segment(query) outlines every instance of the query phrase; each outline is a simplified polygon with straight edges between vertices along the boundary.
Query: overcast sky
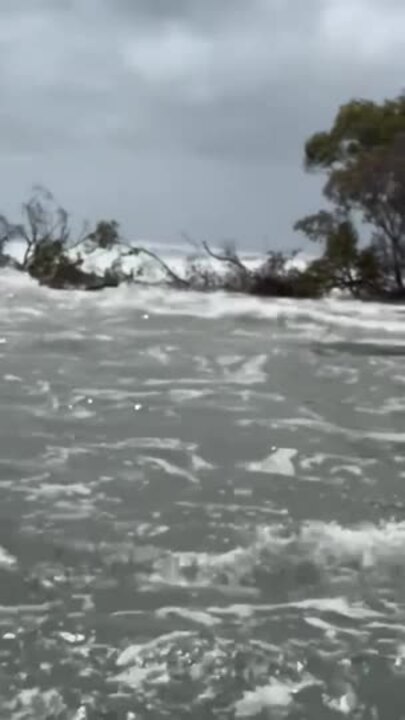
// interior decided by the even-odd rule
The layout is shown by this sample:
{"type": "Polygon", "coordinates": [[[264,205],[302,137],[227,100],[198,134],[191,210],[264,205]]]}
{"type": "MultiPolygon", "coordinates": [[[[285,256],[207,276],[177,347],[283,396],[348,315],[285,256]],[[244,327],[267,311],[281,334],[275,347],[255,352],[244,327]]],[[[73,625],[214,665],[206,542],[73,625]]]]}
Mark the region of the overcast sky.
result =
{"type": "Polygon", "coordinates": [[[237,238],[241,246],[260,248],[303,245],[291,230],[294,219],[318,207],[320,179],[306,176],[302,169],[302,146],[308,134],[328,126],[339,104],[354,96],[381,98],[395,95],[405,86],[405,0],[0,0],[0,144],[2,179],[1,209],[14,213],[34,182],[44,183],[77,218],[117,217],[129,237],[177,242],[183,229],[197,238],[215,242],[227,238],[237,238]]]}

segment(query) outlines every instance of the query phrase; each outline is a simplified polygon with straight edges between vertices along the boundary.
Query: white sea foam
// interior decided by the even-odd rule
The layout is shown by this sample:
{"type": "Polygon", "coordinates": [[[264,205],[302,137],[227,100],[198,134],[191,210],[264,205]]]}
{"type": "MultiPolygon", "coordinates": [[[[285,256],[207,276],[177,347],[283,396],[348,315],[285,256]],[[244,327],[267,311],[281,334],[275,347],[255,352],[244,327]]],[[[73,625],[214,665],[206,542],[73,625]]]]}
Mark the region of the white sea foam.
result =
{"type": "Polygon", "coordinates": [[[169,394],[172,400],[177,403],[184,403],[205,397],[210,394],[212,394],[210,390],[202,389],[204,390],[191,389],[173,388],[169,390],[169,394]]]}
{"type": "Polygon", "coordinates": [[[156,613],[157,617],[164,618],[172,616],[176,616],[197,624],[207,627],[211,627],[221,622],[218,618],[206,611],[181,607],[165,607],[159,609],[156,613]]]}
{"type": "Polygon", "coordinates": [[[82,483],[63,484],[51,483],[46,484],[44,483],[35,488],[30,491],[29,496],[31,500],[37,499],[41,497],[53,498],[59,496],[68,496],[87,497],[91,495],[92,491],[90,487],[82,483]]]}
{"type": "Polygon", "coordinates": [[[146,680],[151,684],[158,684],[168,681],[166,666],[164,663],[155,663],[153,666],[141,667],[137,665],[130,667],[118,675],[115,679],[118,682],[128,686],[135,690],[140,688],[146,680]]]}
{"type": "Polygon", "coordinates": [[[362,440],[366,439],[381,443],[402,445],[405,441],[405,432],[375,431],[360,430],[353,428],[347,428],[326,420],[318,420],[314,418],[304,417],[291,417],[286,419],[271,419],[257,420],[243,419],[237,422],[242,426],[245,425],[258,423],[267,426],[277,428],[307,428],[325,434],[345,437],[351,440],[356,439],[362,440]]]}
{"type": "Polygon", "coordinates": [[[138,456],[137,461],[141,467],[154,468],[162,470],[165,474],[176,477],[181,477],[193,484],[199,484],[199,479],[195,474],[180,467],[160,457],[144,456],[138,456]]]}
{"type": "MultiPolygon", "coordinates": [[[[259,603],[249,604],[245,603],[231,604],[224,606],[210,606],[207,610],[211,615],[220,617],[229,616],[234,616],[240,619],[248,619],[257,613],[274,614],[281,610],[287,610],[292,609],[308,611],[313,611],[321,613],[331,613],[355,620],[361,620],[381,617],[380,613],[367,607],[361,603],[349,602],[347,598],[341,597],[317,597],[282,603],[261,604],[259,603]]],[[[314,619],[307,616],[304,621],[311,622],[322,623],[322,627],[334,627],[319,618],[314,619]]]]}
{"type": "Polygon", "coordinates": [[[268,685],[256,688],[255,690],[245,692],[243,698],[235,704],[236,718],[256,717],[264,710],[271,708],[275,709],[288,708],[293,702],[295,693],[309,685],[313,685],[314,681],[307,680],[300,683],[295,683],[272,678],[268,685]]]}
{"type": "Polygon", "coordinates": [[[13,556],[6,550],[0,546],[0,568],[7,569],[13,569],[17,564],[17,559],[13,556]]]}
{"type": "MultiPolygon", "coordinates": [[[[105,293],[101,299],[101,303],[120,308],[134,308],[147,311],[152,314],[186,316],[210,319],[221,318],[250,318],[258,320],[284,322],[288,327],[288,323],[298,323],[300,327],[307,325],[312,332],[315,327],[330,333],[332,329],[348,331],[360,328],[366,331],[380,331],[389,337],[396,334],[403,338],[405,331],[403,316],[396,306],[373,303],[367,304],[367,310],[361,302],[327,299],[320,301],[292,300],[273,298],[266,299],[220,292],[204,294],[193,292],[169,291],[164,288],[154,287],[142,288],[120,287],[112,293],[105,293]]],[[[330,337],[322,335],[317,339],[330,342],[330,337]]],[[[351,342],[356,342],[357,338],[353,337],[351,342]]]]}
{"type": "Polygon", "coordinates": [[[194,552],[170,553],[156,560],[154,572],[151,577],[152,582],[181,586],[206,586],[217,587],[224,583],[227,588],[249,590],[244,586],[256,568],[262,573],[277,572],[282,566],[286,571],[290,567],[293,578],[295,568],[306,562],[323,572],[333,582],[347,568],[363,573],[377,573],[404,563],[405,553],[405,523],[388,522],[379,525],[367,524],[346,528],[336,523],[306,522],[297,531],[286,534],[284,526],[274,525],[258,528],[251,543],[221,554],[194,552]]]}
{"type": "Polygon", "coordinates": [[[246,469],[251,472],[257,472],[267,474],[274,474],[292,477],[296,474],[296,470],[292,461],[297,454],[297,450],[290,448],[274,448],[271,454],[263,460],[250,462],[245,465],[246,469]]]}
{"type": "Polygon", "coordinates": [[[167,647],[182,641],[184,639],[188,640],[193,635],[185,631],[174,631],[174,632],[161,635],[143,644],[131,645],[121,652],[116,661],[116,666],[123,669],[114,679],[114,681],[130,687],[134,689],[140,689],[145,682],[152,685],[166,683],[169,679],[167,671],[167,647]]]}
{"type": "Polygon", "coordinates": [[[124,667],[134,663],[138,661],[143,653],[155,651],[161,647],[163,647],[171,642],[190,636],[190,633],[186,631],[175,631],[157,637],[143,644],[137,644],[129,646],[123,651],[121,652],[116,661],[117,666],[124,667]]]}
{"type": "Polygon", "coordinates": [[[249,358],[249,360],[245,360],[237,370],[230,371],[226,369],[225,376],[225,380],[228,382],[245,385],[251,385],[263,382],[266,378],[266,374],[264,370],[264,366],[267,360],[267,356],[263,354],[249,358]]]}
{"type": "MultiPolygon", "coordinates": [[[[358,301],[331,297],[320,301],[313,301],[273,298],[266,299],[220,292],[208,293],[169,291],[165,287],[153,286],[124,286],[97,294],[81,292],[60,293],[41,287],[26,275],[10,269],[2,270],[1,296],[10,301],[21,296],[21,303],[13,305],[13,317],[11,319],[7,302],[0,311],[3,322],[13,324],[17,315],[23,316],[46,316],[48,303],[51,298],[54,308],[75,308],[83,304],[119,313],[137,310],[149,317],[155,315],[167,315],[196,317],[209,319],[222,318],[248,318],[279,323],[283,326],[307,332],[309,337],[320,342],[339,343],[341,339],[347,340],[347,332],[352,334],[350,342],[380,345],[395,340],[395,348],[404,343],[405,326],[403,309],[399,306],[374,303],[362,303],[358,301]],[[355,333],[359,329],[368,333],[369,337],[357,337],[355,333]]],[[[166,246],[163,256],[180,272],[184,269],[184,254],[170,255],[170,246],[166,246]]],[[[91,259],[92,266],[101,270],[111,263],[112,257],[107,253],[94,254],[91,259]]],[[[162,274],[151,270],[150,281],[161,279],[162,274]]],[[[165,363],[163,354],[159,351],[155,358],[165,363]]],[[[249,263],[258,263],[259,258],[250,258],[249,263]]]]}

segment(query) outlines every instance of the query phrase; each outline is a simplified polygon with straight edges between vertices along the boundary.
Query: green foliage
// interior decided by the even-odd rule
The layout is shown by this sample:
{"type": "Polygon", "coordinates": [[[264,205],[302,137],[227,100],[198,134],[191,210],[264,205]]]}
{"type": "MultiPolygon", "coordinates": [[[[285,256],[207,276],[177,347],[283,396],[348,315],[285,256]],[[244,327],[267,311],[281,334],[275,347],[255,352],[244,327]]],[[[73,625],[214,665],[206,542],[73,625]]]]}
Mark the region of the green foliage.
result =
{"type": "Polygon", "coordinates": [[[329,168],[338,163],[345,165],[362,153],[378,148],[388,147],[400,134],[405,132],[405,93],[392,100],[387,100],[380,104],[372,101],[361,99],[355,99],[341,106],[329,131],[315,133],[305,144],[305,162],[308,169],[322,169],[329,168]]]}
{"type": "Polygon", "coordinates": [[[67,212],[56,204],[52,194],[42,188],[35,188],[31,197],[22,207],[22,222],[18,224],[10,223],[4,216],[0,216],[0,253],[8,264],[12,261],[4,252],[11,240],[20,240],[25,246],[23,259],[18,268],[25,271],[41,283],[57,288],[72,287],[81,287],[87,289],[96,289],[106,286],[116,285],[127,278],[119,265],[120,255],[128,254],[127,249],[121,241],[119,233],[119,224],[115,221],[99,221],[92,231],[85,230],[77,239],[73,240],[67,212]],[[117,248],[118,257],[104,275],[100,276],[93,272],[83,270],[84,258],[96,249],[109,250],[117,248]]]}
{"type": "Polygon", "coordinates": [[[358,253],[358,235],[353,223],[347,219],[338,223],[333,232],[329,234],[326,240],[325,256],[337,267],[342,267],[351,268],[356,261],[358,253]]]}
{"type": "Polygon", "coordinates": [[[27,272],[41,283],[54,288],[77,287],[92,290],[116,286],[123,282],[134,281],[142,275],[142,267],[135,272],[124,272],[122,263],[123,257],[144,255],[159,265],[166,274],[170,283],[178,287],[188,287],[190,283],[180,277],[157,255],[147,248],[130,246],[121,238],[118,221],[112,220],[100,220],[91,231],[86,225],[79,238],[73,238],[66,211],[58,206],[50,192],[41,188],[35,188],[33,194],[22,207],[22,222],[18,224],[10,223],[5,217],[0,215],[0,265],[11,265],[12,261],[5,252],[8,244],[16,239],[26,245],[22,262],[16,264],[19,269],[27,272]],[[115,257],[102,275],[85,270],[83,266],[86,258],[97,250],[106,251],[114,250],[115,257]]]}
{"type": "Polygon", "coordinates": [[[119,245],[120,241],[119,225],[117,221],[113,220],[109,221],[101,220],[97,224],[94,230],[88,234],[86,238],[87,242],[93,246],[93,249],[110,250],[119,245]]]}
{"type": "Polygon", "coordinates": [[[65,259],[63,243],[59,240],[41,240],[32,250],[27,267],[30,274],[34,277],[38,279],[42,277],[51,277],[55,272],[57,268],[65,259]]]}
{"type": "Polygon", "coordinates": [[[302,219],[295,224],[295,229],[301,231],[311,240],[323,240],[325,248],[322,271],[330,273],[330,281],[358,293],[362,290],[389,293],[395,290],[404,292],[405,260],[405,95],[380,103],[364,100],[354,100],[340,107],[330,131],[315,133],[305,144],[305,164],[308,169],[320,169],[327,173],[323,194],[332,206],[332,211],[323,210],[316,214],[302,219]],[[369,243],[360,251],[358,247],[359,243],[353,217],[357,218],[373,231],[369,243]],[[378,251],[373,241],[378,234],[378,251]]]}
{"type": "Polygon", "coordinates": [[[307,170],[328,167],[337,160],[337,155],[338,149],[329,134],[325,132],[317,132],[305,143],[305,165],[307,170]]]}
{"type": "Polygon", "coordinates": [[[378,256],[373,247],[367,247],[358,252],[357,263],[357,272],[360,294],[363,290],[367,294],[377,298],[383,296],[386,290],[384,274],[379,263],[378,256]]]}
{"type": "Polygon", "coordinates": [[[324,242],[334,233],[339,222],[339,219],[337,215],[327,211],[322,210],[317,213],[312,215],[306,216],[297,221],[294,226],[294,230],[303,232],[307,237],[313,241],[320,241],[324,242]]]}

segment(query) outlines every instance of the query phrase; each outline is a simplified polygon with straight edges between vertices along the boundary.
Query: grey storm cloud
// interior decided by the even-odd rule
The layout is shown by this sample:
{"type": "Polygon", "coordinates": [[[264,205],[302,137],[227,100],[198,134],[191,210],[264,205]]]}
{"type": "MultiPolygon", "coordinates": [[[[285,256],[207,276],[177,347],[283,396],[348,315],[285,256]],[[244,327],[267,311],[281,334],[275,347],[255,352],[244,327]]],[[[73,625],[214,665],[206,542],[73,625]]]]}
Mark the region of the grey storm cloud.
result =
{"type": "Polygon", "coordinates": [[[319,204],[319,181],[305,176],[301,167],[303,142],[309,134],[328,125],[338,105],[353,96],[385,97],[401,91],[405,65],[403,46],[405,7],[399,0],[283,0],[2,0],[0,7],[0,153],[8,180],[4,202],[13,208],[33,181],[41,181],[54,189],[58,197],[76,213],[90,216],[115,214],[132,233],[173,240],[183,226],[200,237],[238,236],[245,243],[292,241],[291,226],[296,216],[319,204]]]}

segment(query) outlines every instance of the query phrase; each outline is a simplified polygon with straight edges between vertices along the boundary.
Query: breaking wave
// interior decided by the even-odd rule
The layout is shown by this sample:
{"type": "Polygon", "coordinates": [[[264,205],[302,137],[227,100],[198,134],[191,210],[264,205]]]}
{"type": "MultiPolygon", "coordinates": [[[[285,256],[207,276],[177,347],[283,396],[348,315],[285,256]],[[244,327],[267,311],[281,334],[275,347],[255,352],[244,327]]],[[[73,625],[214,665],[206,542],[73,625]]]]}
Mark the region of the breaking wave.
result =
{"type": "Polygon", "coordinates": [[[339,585],[342,591],[352,583],[354,574],[379,583],[385,581],[387,573],[405,574],[405,521],[376,524],[366,523],[353,527],[345,527],[337,523],[307,522],[294,531],[285,524],[256,528],[252,541],[221,554],[196,553],[192,552],[170,553],[157,560],[150,581],[182,586],[251,587],[271,597],[275,590],[278,595],[283,588],[285,592],[295,586],[310,586],[317,587],[339,585]]]}

